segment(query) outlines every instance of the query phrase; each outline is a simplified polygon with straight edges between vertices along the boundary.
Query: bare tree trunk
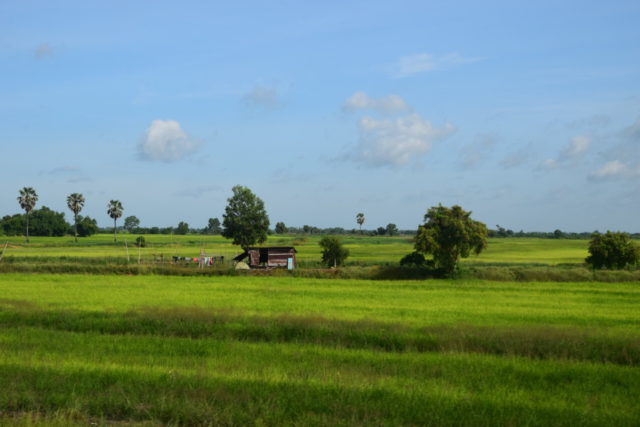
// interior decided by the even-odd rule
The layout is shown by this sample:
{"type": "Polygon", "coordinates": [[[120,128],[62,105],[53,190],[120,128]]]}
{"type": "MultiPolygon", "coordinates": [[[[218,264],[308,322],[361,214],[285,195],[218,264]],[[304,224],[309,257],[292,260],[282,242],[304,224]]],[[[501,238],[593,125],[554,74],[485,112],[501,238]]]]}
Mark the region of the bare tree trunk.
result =
{"type": "Polygon", "coordinates": [[[26,218],[27,216],[26,231],[26,242],[29,243],[29,212],[27,212],[26,218]]]}
{"type": "Polygon", "coordinates": [[[116,231],[117,230],[116,225],[116,220],[118,219],[114,218],[114,242],[117,242],[117,238],[116,231]]]}
{"type": "Polygon", "coordinates": [[[78,221],[77,219],[77,215],[78,214],[74,213],[74,223],[75,241],[77,244],[78,240],[78,236],[77,225],[78,221]]]}

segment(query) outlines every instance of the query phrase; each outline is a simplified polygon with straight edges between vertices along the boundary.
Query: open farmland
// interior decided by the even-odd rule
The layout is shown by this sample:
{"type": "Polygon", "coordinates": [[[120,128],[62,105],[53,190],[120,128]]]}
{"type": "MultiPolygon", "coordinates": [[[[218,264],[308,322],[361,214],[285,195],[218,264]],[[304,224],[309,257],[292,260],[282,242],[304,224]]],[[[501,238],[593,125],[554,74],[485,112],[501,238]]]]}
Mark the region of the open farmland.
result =
{"type": "MultiPolygon", "coordinates": [[[[23,237],[2,237],[0,243],[9,242],[5,257],[91,258],[122,259],[127,257],[126,239],[130,258],[137,260],[138,250],[133,244],[137,235],[120,235],[118,243],[114,244],[113,235],[103,234],[81,239],[76,245],[71,237],[33,237],[31,244],[25,244],[23,237]]],[[[516,238],[491,238],[487,249],[480,256],[472,256],[462,262],[481,263],[532,264],[544,264],[553,265],[565,263],[583,263],[587,253],[588,240],[516,238]]],[[[189,235],[181,236],[159,235],[145,235],[147,247],[141,249],[141,256],[147,260],[162,253],[168,260],[172,255],[187,256],[197,256],[202,248],[207,252],[225,255],[228,259],[240,253],[240,249],[221,236],[189,235]]],[[[351,252],[346,265],[366,265],[396,263],[405,255],[413,251],[413,244],[410,236],[380,237],[349,235],[340,237],[351,252]]],[[[320,259],[321,250],[318,244],[321,236],[270,236],[265,245],[276,246],[295,246],[298,251],[298,260],[303,264],[317,264],[320,259]]]]}
{"type": "Polygon", "coordinates": [[[1,421],[10,422],[77,423],[127,421],[186,424],[349,425],[357,424],[474,425],[637,425],[640,420],[637,393],[640,388],[640,288],[637,283],[499,283],[484,281],[398,281],[320,280],[282,277],[190,277],[4,274],[0,283],[0,376],[5,392],[0,394],[1,421]]]}

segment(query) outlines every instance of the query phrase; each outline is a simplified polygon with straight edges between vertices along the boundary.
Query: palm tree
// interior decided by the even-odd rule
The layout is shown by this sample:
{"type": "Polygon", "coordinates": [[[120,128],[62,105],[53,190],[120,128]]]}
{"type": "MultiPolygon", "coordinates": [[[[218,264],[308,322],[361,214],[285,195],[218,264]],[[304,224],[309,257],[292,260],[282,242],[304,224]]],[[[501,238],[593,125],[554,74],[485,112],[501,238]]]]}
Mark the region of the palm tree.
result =
{"type": "Polygon", "coordinates": [[[78,193],[71,193],[67,198],[67,205],[74,214],[74,225],[75,241],[77,244],[78,238],[77,240],[78,234],[77,228],[78,220],[78,215],[84,206],[85,200],[82,194],[78,193]]]}
{"type": "Polygon", "coordinates": [[[38,196],[35,190],[31,187],[25,187],[19,191],[20,196],[17,199],[22,209],[24,209],[26,213],[26,242],[29,243],[29,217],[30,213],[34,208],[38,199],[38,196]]]}
{"type": "Polygon", "coordinates": [[[123,207],[121,202],[117,200],[110,200],[108,207],[107,213],[114,221],[114,242],[117,242],[116,227],[116,222],[118,218],[122,216],[123,212],[123,207]]]}
{"type": "Polygon", "coordinates": [[[361,234],[362,232],[362,225],[365,221],[365,218],[363,213],[358,213],[356,216],[356,220],[359,226],[360,230],[361,234]]]}

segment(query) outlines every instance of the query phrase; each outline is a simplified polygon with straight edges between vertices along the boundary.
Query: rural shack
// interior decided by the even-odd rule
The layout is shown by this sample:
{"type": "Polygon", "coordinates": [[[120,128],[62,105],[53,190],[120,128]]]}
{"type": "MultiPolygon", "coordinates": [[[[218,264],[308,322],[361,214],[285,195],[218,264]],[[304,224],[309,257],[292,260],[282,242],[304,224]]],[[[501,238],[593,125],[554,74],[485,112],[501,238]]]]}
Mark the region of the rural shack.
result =
{"type": "Polygon", "coordinates": [[[296,256],[297,250],[293,247],[249,247],[241,254],[235,257],[234,261],[238,262],[242,261],[246,258],[248,258],[248,263],[251,268],[283,268],[294,269],[296,266],[296,256]]]}

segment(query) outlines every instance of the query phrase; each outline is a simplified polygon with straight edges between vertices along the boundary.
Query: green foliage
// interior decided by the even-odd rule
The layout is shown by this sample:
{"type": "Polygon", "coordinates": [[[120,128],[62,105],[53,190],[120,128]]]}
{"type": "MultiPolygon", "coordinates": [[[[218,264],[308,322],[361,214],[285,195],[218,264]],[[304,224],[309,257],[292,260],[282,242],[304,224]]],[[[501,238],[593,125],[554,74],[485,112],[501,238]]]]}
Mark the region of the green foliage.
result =
{"type": "Polygon", "coordinates": [[[130,233],[131,233],[140,226],[140,220],[135,216],[129,216],[124,219],[124,228],[130,233]]]}
{"type": "Polygon", "coordinates": [[[146,241],[144,236],[138,236],[135,241],[136,246],[141,248],[146,247],[146,241]]]}
{"type": "Polygon", "coordinates": [[[320,240],[319,244],[322,249],[322,262],[329,267],[333,267],[342,266],[349,255],[349,249],[344,248],[339,238],[332,236],[325,236],[320,240]]]}
{"type": "Polygon", "coordinates": [[[74,232],[75,240],[77,243],[78,231],[78,218],[79,214],[84,206],[85,202],[84,196],[79,193],[71,193],[67,198],[67,205],[69,209],[73,212],[74,216],[74,232]]]}
{"type": "Polygon", "coordinates": [[[465,212],[458,204],[450,208],[440,205],[429,209],[424,218],[426,224],[419,226],[415,241],[415,249],[419,252],[433,255],[435,267],[441,270],[446,274],[450,274],[455,271],[459,257],[466,258],[473,252],[478,254],[487,247],[487,228],[485,224],[470,218],[471,212],[465,212]]]}
{"type": "Polygon", "coordinates": [[[287,229],[286,225],[282,222],[277,222],[275,226],[275,233],[278,234],[283,234],[287,233],[287,229]]]}
{"type": "Polygon", "coordinates": [[[251,192],[249,188],[237,185],[232,188],[233,195],[229,198],[223,217],[223,227],[222,235],[227,238],[232,239],[234,244],[239,245],[244,249],[255,244],[264,242],[267,238],[269,227],[269,219],[262,200],[251,192]]]}
{"type": "Polygon", "coordinates": [[[423,254],[415,251],[403,257],[400,261],[400,266],[410,266],[421,267],[426,264],[426,260],[423,254]]]}
{"type": "Polygon", "coordinates": [[[389,223],[386,227],[386,234],[389,236],[394,236],[399,234],[399,231],[396,225],[392,223],[389,223]]]}
{"type": "Polygon", "coordinates": [[[222,230],[221,224],[219,219],[217,218],[209,218],[207,226],[203,229],[203,234],[212,235],[217,235],[221,234],[222,230]]]}
{"type": "Polygon", "coordinates": [[[358,213],[356,216],[356,221],[359,226],[360,231],[365,221],[365,217],[363,213],[358,213]]]}
{"type": "Polygon", "coordinates": [[[113,229],[114,233],[114,242],[118,241],[117,240],[117,219],[121,217],[123,213],[123,206],[121,202],[117,200],[110,200],[107,207],[107,213],[114,221],[114,225],[113,229]]]}
{"type": "Polygon", "coordinates": [[[87,216],[77,215],[77,235],[81,237],[88,237],[93,235],[98,232],[98,226],[96,220],[87,216]]]}
{"type": "Polygon", "coordinates": [[[175,230],[176,234],[182,235],[186,235],[189,231],[189,226],[187,222],[181,221],[178,225],[175,230]]]}
{"type": "Polygon", "coordinates": [[[29,230],[30,214],[35,207],[38,197],[36,191],[31,187],[25,187],[19,191],[19,195],[17,199],[22,209],[25,210],[26,216],[26,241],[29,242],[29,230]]]}
{"type": "Polygon", "coordinates": [[[33,236],[43,236],[58,237],[63,236],[69,231],[70,225],[64,220],[64,213],[54,211],[45,206],[30,213],[30,234],[33,236]]]}
{"type": "Polygon", "coordinates": [[[634,266],[640,263],[640,248],[632,241],[627,233],[607,231],[605,234],[593,233],[588,249],[590,254],[585,261],[595,269],[622,269],[628,267],[634,266]]]}

